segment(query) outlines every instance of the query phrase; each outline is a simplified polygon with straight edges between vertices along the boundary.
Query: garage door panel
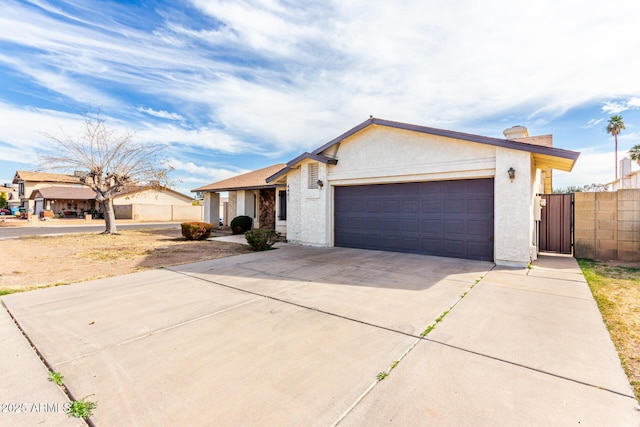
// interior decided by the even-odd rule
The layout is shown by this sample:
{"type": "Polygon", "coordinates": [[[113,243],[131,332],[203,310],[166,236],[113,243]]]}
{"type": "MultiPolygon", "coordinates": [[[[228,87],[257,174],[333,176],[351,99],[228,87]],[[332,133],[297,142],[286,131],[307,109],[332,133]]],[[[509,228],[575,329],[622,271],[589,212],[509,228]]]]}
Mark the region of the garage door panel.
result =
{"type": "Polygon", "coordinates": [[[402,219],[399,221],[391,219],[385,219],[385,224],[389,224],[391,227],[395,227],[397,231],[406,236],[407,232],[419,233],[420,229],[419,225],[420,225],[419,221],[415,218],[410,219],[402,219]]]}
{"type": "Polygon", "coordinates": [[[486,229],[493,228],[493,224],[486,220],[468,220],[467,223],[467,227],[466,232],[470,235],[482,236],[486,235],[486,229]]]}
{"type": "Polygon", "coordinates": [[[442,213],[442,201],[438,199],[431,199],[427,200],[421,200],[421,213],[428,214],[442,213]]]}
{"type": "Polygon", "coordinates": [[[485,260],[493,260],[494,202],[493,193],[494,179],[469,180],[335,187],[335,245],[340,246],[375,249],[485,260]]]}
{"type": "Polygon", "coordinates": [[[434,234],[438,236],[442,234],[443,230],[442,221],[441,219],[422,219],[422,225],[421,232],[426,235],[434,234]]]}
{"type": "Polygon", "coordinates": [[[432,239],[428,238],[421,238],[421,253],[427,255],[431,255],[442,256],[442,239],[436,238],[432,239]]]}
{"type": "Polygon", "coordinates": [[[484,197],[486,198],[472,198],[467,201],[467,212],[473,214],[483,214],[489,211],[493,211],[493,198],[484,197]]]}
{"type": "Polygon", "coordinates": [[[465,235],[465,221],[461,219],[458,220],[448,220],[444,221],[444,225],[443,229],[444,235],[449,236],[465,235]]]}
{"type": "Polygon", "coordinates": [[[372,199],[374,200],[369,199],[371,200],[366,200],[365,205],[366,203],[366,211],[369,212],[381,212],[383,207],[383,202],[382,200],[372,199]]]}
{"type": "Polygon", "coordinates": [[[453,194],[449,194],[448,197],[462,197],[458,199],[448,199],[444,200],[444,207],[443,211],[447,214],[465,214],[467,211],[467,200],[462,196],[456,196],[453,194]]]}

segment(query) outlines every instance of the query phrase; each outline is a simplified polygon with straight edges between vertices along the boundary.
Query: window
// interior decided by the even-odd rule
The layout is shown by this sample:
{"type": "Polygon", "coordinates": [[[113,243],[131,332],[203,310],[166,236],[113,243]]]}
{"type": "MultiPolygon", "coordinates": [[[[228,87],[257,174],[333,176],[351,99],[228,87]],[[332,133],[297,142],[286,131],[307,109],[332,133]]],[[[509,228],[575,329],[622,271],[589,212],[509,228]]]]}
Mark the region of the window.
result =
{"type": "Polygon", "coordinates": [[[19,196],[24,196],[25,194],[25,189],[24,182],[19,182],[19,196]]]}
{"type": "Polygon", "coordinates": [[[313,163],[308,165],[308,188],[311,189],[317,189],[319,188],[318,181],[318,165],[317,163],[313,163]]]}
{"type": "Polygon", "coordinates": [[[278,195],[279,207],[278,205],[279,211],[278,219],[283,221],[286,220],[287,212],[287,194],[286,190],[279,190],[278,195]]]}

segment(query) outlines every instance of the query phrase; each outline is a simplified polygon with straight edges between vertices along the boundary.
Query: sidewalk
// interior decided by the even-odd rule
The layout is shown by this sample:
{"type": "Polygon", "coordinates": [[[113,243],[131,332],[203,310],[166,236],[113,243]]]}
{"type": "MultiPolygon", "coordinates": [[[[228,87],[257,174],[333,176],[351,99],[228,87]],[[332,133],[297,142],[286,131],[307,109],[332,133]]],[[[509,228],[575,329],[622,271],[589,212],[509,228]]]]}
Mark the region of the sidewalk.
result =
{"type": "Polygon", "coordinates": [[[0,383],[0,424],[10,426],[32,426],[36,425],[51,426],[84,426],[85,422],[76,418],[71,418],[64,412],[65,406],[69,401],[61,389],[55,384],[48,380],[49,374],[47,369],[22,335],[5,309],[4,305],[0,305],[0,365],[3,371],[3,377],[0,383]]]}

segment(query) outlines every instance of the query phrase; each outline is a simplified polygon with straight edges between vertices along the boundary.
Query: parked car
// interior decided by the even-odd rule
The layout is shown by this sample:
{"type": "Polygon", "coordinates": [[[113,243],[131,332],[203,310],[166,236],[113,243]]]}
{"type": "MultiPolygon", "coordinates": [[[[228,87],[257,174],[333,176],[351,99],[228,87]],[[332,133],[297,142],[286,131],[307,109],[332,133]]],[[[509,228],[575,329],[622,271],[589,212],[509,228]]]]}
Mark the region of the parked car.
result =
{"type": "Polygon", "coordinates": [[[7,215],[12,215],[11,210],[3,208],[1,209],[0,210],[0,215],[4,216],[7,215]]]}

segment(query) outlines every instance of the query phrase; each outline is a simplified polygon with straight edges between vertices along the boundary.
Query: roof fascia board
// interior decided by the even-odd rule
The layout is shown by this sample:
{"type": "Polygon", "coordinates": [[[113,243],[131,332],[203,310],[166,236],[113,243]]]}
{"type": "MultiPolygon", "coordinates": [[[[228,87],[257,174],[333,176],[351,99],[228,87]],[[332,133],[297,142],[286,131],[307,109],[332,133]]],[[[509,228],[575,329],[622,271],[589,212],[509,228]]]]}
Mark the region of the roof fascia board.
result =
{"type": "Polygon", "coordinates": [[[309,159],[317,161],[321,163],[334,165],[338,163],[338,160],[324,156],[318,154],[314,152],[310,153],[309,152],[305,152],[287,163],[286,167],[267,178],[266,177],[266,182],[271,182],[282,176],[292,169],[296,165],[300,162],[306,159],[309,159]]]}
{"type": "Polygon", "coordinates": [[[215,193],[231,191],[248,190],[270,189],[280,187],[284,184],[267,184],[259,186],[241,187],[218,188],[214,189],[196,189],[190,191],[192,192],[211,192],[215,193]]]}

